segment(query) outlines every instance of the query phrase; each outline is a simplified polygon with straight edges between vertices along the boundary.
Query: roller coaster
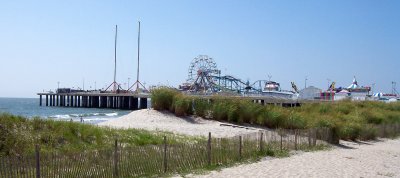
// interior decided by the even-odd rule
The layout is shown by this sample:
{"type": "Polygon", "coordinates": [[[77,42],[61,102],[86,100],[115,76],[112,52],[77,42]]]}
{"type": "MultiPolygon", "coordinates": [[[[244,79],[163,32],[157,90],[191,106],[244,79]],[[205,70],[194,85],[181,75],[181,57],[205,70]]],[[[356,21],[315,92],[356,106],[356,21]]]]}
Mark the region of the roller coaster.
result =
{"type": "MultiPolygon", "coordinates": [[[[231,75],[221,75],[221,71],[217,67],[216,62],[210,57],[206,55],[200,55],[193,59],[189,66],[187,82],[179,86],[179,90],[186,91],[191,93],[204,94],[220,93],[235,94],[261,94],[265,85],[268,81],[266,80],[258,80],[252,83],[249,81],[244,81],[231,75]]],[[[293,88],[297,93],[297,87],[293,88]]],[[[292,87],[294,84],[292,82],[292,87]]]]}

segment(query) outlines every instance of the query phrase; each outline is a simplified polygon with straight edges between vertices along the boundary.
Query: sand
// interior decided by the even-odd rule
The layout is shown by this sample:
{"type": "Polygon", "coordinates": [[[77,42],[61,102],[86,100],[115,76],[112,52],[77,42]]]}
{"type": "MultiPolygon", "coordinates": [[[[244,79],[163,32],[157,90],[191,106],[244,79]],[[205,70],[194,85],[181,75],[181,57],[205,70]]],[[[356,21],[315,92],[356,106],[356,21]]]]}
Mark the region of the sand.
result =
{"type": "Polygon", "coordinates": [[[352,142],[340,142],[347,147],[336,147],[328,151],[323,151],[302,153],[286,158],[266,158],[258,163],[246,164],[224,169],[220,171],[213,171],[207,175],[193,176],[188,177],[276,177],[361,177],[400,177],[400,139],[395,140],[387,140],[379,142],[366,142],[359,144],[352,142]]]}
{"type": "MultiPolygon", "coordinates": [[[[298,152],[287,158],[275,158],[267,157],[258,162],[250,164],[245,164],[210,172],[205,175],[188,175],[185,177],[288,177],[388,177],[400,177],[400,138],[393,140],[375,141],[358,143],[341,141],[342,147],[334,146],[331,150],[312,152],[298,152]]],[[[119,128],[137,128],[141,129],[167,131],[175,133],[197,136],[207,136],[208,132],[212,132],[213,137],[229,137],[254,132],[258,132],[260,129],[250,127],[244,128],[225,126],[221,126],[221,122],[206,120],[194,117],[190,117],[180,118],[166,112],[159,112],[151,109],[147,109],[133,112],[125,116],[98,124],[104,126],[119,128]]]]}
{"type": "Polygon", "coordinates": [[[134,111],[129,114],[116,119],[111,120],[97,124],[100,126],[107,126],[115,128],[133,128],[149,130],[156,131],[166,131],[175,133],[188,135],[195,136],[208,136],[208,133],[211,132],[213,137],[230,137],[250,133],[259,132],[257,131],[261,130],[253,127],[241,127],[223,126],[227,123],[218,122],[218,121],[207,120],[197,117],[182,117],[184,118],[177,117],[173,114],[166,112],[159,112],[152,109],[146,109],[142,110],[134,111]]]}

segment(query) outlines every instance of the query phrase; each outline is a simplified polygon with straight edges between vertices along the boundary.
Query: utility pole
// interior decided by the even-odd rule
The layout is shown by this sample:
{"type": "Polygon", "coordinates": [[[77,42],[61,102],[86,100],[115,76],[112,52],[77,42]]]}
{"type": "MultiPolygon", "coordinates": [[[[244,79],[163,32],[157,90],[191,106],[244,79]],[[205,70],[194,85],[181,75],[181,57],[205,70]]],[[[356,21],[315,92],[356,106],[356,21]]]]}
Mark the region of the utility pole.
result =
{"type": "Polygon", "coordinates": [[[392,81],[392,94],[395,95],[396,93],[396,82],[392,81]]]}
{"type": "Polygon", "coordinates": [[[57,90],[57,94],[59,90],[59,86],[60,82],[58,80],[57,85],[58,85],[57,90]]]}
{"type": "Polygon", "coordinates": [[[329,78],[327,79],[328,83],[328,90],[330,88],[330,84],[331,80],[329,78]]]}
{"type": "Polygon", "coordinates": [[[372,96],[374,94],[375,84],[376,83],[372,83],[372,89],[371,87],[372,96]]]}
{"type": "Polygon", "coordinates": [[[303,88],[307,88],[307,84],[308,76],[306,76],[305,79],[305,87],[303,88]]]}

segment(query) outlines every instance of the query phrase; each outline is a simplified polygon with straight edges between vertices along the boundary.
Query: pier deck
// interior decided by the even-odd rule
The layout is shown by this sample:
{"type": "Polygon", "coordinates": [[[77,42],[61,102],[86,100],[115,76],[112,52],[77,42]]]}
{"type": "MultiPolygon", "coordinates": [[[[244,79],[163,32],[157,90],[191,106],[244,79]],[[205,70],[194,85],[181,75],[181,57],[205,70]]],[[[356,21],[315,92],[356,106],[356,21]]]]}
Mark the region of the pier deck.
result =
{"type": "MultiPolygon", "coordinates": [[[[152,95],[148,94],[124,93],[107,93],[85,92],[75,92],[71,93],[37,93],[39,96],[39,105],[43,107],[43,99],[45,106],[73,107],[96,108],[103,108],[118,109],[129,110],[146,109],[148,106],[149,99],[152,95]]],[[[296,107],[300,106],[303,102],[296,100],[291,100],[276,98],[265,96],[229,96],[229,97],[252,100],[254,103],[258,103],[262,105],[276,105],[286,107],[296,107]]],[[[196,97],[200,97],[208,99],[213,99],[211,98],[215,96],[193,96],[196,97]]]]}
{"type": "Polygon", "coordinates": [[[118,109],[131,110],[144,109],[148,107],[148,101],[151,95],[145,94],[123,93],[103,93],[81,92],[77,92],[73,93],[37,93],[39,96],[39,105],[42,106],[43,104],[43,98],[46,106],[74,107],[95,108],[103,108],[118,109]]]}

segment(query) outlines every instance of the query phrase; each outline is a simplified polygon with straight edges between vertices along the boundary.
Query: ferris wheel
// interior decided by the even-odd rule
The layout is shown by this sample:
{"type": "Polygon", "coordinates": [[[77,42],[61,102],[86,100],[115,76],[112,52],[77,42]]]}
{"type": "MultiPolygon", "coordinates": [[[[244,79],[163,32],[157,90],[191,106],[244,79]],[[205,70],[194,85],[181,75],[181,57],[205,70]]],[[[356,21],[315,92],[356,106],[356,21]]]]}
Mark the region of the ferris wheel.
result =
{"type": "Polygon", "coordinates": [[[194,83],[199,78],[208,77],[219,74],[219,70],[217,68],[216,62],[210,57],[206,55],[200,55],[195,58],[194,58],[190,64],[188,72],[188,77],[187,82],[190,83],[194,83]]]}

